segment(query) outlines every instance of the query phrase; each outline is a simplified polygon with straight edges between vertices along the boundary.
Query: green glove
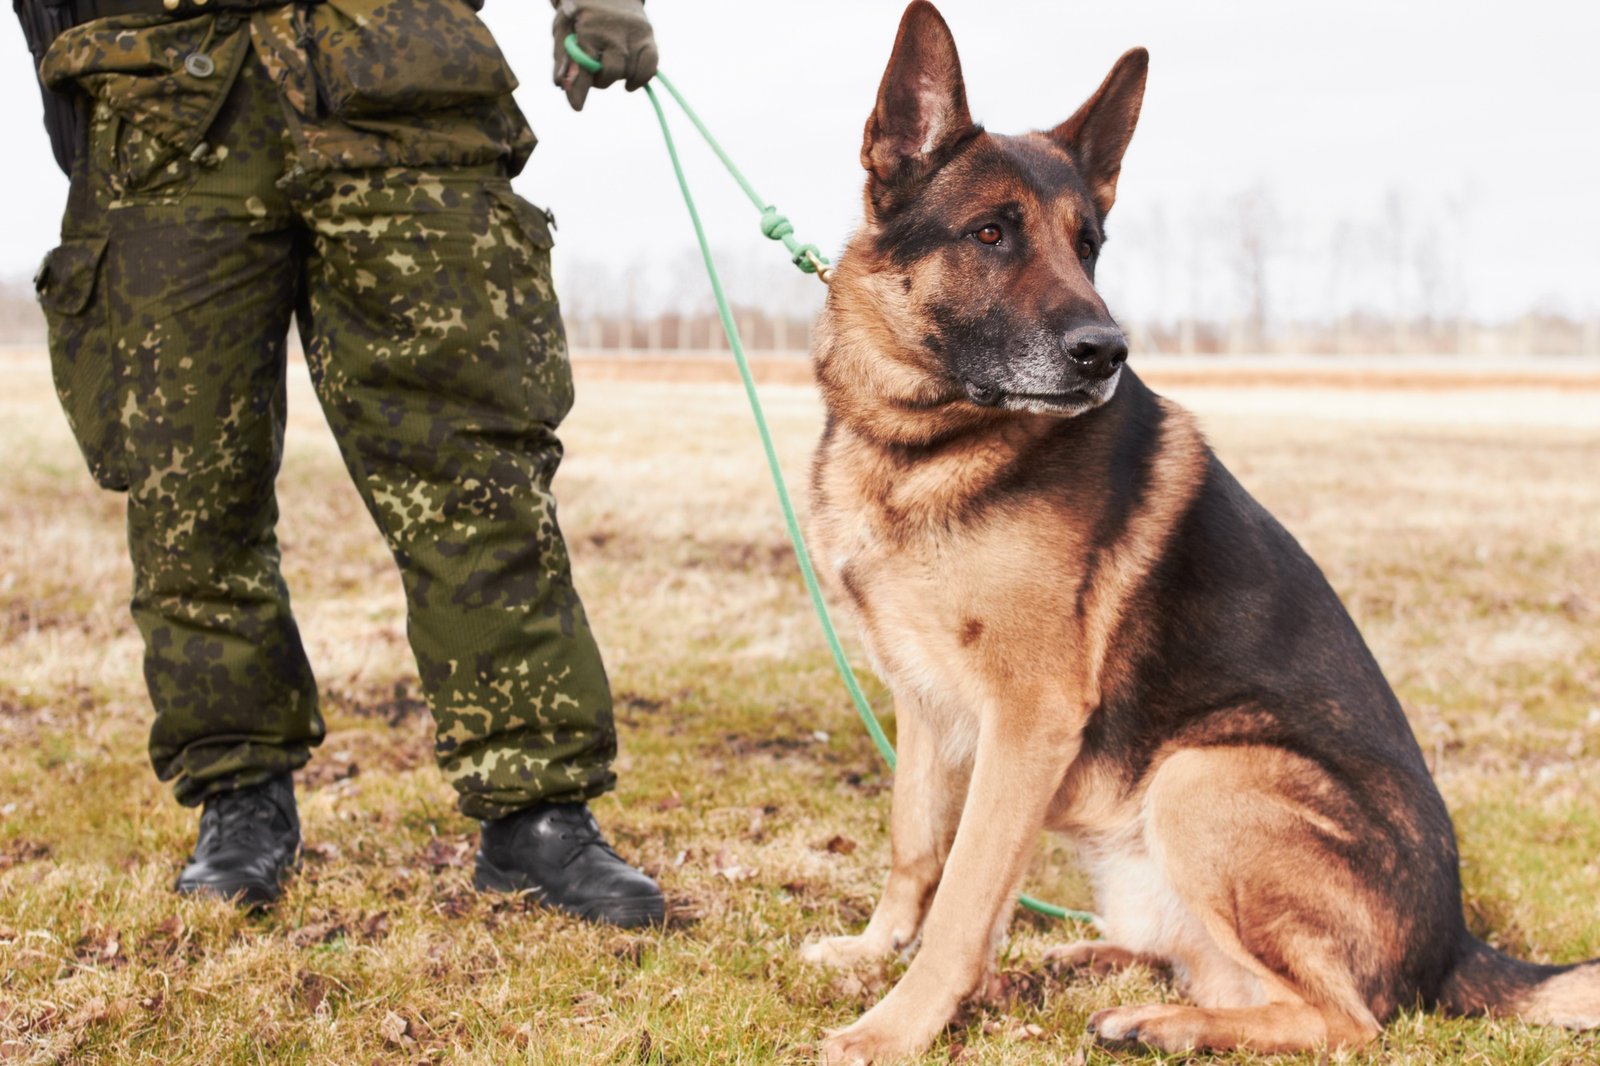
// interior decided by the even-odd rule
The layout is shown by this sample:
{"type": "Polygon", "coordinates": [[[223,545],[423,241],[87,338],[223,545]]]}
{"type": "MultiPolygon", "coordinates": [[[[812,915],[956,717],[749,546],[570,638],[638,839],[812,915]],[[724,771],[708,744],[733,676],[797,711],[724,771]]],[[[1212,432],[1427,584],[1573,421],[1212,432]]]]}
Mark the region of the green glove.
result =
{"type": "Polygon", "coordinates": [[[554,83],[564,89],[573,110],[581,110],[591,87],[604,88],[623,78],[628,91],[637,90],[657,73],[658,55],[652,28],[643,10],[643,0],[551,0],[557,11],[554,22],[555,54],[554,83]],[[574,32],[583,51],[600,62],[602,69],[593,73],[584,70],[571,60],[564,48],[565,37],[574,32]]]}

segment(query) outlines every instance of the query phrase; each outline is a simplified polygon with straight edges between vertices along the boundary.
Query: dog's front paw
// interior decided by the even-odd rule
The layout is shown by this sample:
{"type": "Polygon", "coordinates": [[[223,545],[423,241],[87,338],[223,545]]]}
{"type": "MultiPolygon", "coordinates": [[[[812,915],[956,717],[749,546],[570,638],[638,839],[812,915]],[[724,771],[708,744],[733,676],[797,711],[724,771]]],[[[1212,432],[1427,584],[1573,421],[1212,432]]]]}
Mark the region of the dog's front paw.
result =
{"type": "Polygon", "coordinates": [[[841,936],[821,939],[804,945],[800,951],[800,957],[805,963],[833,968],[846,968],[868,960],[875,959],[886,953],[876,944],[863,936],[841,936]]]}
{"type": "Polygon", "coordinates": [[[955,1002],[940,996],[926,997],[908,993],[903,983],[848,1028],[831,1033],[823,1043],[824,1061],[830,1066],[892,1063],[925,1052],[955,1013],[955,1002]]]}
{"type": "Polygon", "coordinates": [[[824,1062],[829,1066],[869,1066],[891,1063],[918,1054],[931,1042],[908,1039],[908,1034],[869,1021],[869,1015],[848,1028],[831,1034],[823,1043],[824,1062]]]}

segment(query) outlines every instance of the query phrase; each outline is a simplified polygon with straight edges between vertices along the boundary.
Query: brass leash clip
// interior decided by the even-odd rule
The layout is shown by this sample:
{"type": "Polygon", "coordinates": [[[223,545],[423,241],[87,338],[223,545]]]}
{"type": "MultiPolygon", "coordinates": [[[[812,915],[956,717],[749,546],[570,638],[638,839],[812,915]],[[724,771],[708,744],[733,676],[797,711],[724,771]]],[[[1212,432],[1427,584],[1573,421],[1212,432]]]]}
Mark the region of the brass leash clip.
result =
{"type": "Polygon", "coordinates": [[[834,268],[819,257],[815,252],[807,250],[805,254],[812,265],[816,275],[823,284],[828,285],[832,283],[834,268]]]}

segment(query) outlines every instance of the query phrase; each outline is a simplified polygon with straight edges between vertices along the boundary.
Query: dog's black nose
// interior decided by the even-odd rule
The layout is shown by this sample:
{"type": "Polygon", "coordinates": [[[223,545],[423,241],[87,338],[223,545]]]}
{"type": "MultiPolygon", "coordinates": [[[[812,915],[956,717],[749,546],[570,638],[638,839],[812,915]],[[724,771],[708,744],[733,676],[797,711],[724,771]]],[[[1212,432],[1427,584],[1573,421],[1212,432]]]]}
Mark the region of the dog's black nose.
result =
{"type": "Polygon", "coordinates": [[[1112,376],[1127,358],[1128,350],[1125,336],[1119,328],[1092,326],[1074,329],[1063,337],[1062,344],[1065,351],[1084,373],[1091,377],[1103,379],[1112,376]]]}

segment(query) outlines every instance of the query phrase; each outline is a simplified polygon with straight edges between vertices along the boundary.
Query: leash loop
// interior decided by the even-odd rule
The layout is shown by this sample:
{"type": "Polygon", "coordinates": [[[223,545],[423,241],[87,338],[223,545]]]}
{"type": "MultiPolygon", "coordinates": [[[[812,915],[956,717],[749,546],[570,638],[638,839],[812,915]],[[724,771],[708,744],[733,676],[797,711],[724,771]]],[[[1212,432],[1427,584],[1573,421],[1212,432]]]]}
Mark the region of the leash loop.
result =
{"type": "Polygon", "coordinates": [[[822,255],[819,248],[813,244],[800,244],[793,236],[794,229],[789,219],[778,211],[774,205],[768,204],[762,208],[760,225],[763,235],[770,239],[782,241],[790,253],[791,262],[804,273],[817,274],[825,284],[831,282],[832,271],[828,262],[822,255]]]}
{"type": "MultiPolygon", "coordinates": [[[[769,238],[782,241],[790,254],[791,262],[803,272],[816,275],[825,283],[831,281],[832,273],[829,261],[814,244],[801,244],[793,235],[793,224],[758,193],[670,80],[659,71],[653,80],[667,90],[761,215],[762,233],[769,238]]],[[[592,73],[601,70],[600,63],[585,53],[578,43],[576,34],[569,34],[563,41],[563,47],[570,58],[581,68],[592,73]]],[[[665,117],[656,105],[664,134],[667,130],[665,117]]],[[[652,85],[645,84],[645,92],[655,101],[652,85]]]]}
{"type": "MultiPolygon", "coordinates": [[[[891,771],[896,765],[895,752],[854,673],[831,618],[787,486],[740,335],[718,273],[694,198],[687,182],[665,112],[651,84],[643,86],[658,119],[664,142],[693,226],[715,303],[750,405],[798,565],[838,673],[872,742],[891,771]]],[[[667,77],[658,71],[653,80],[665,87],[760,212],[763,235],[785,242],[797,267],[830,283],[833,266],[813,244],[801,245],[793,238],[791,221],[762,200],[667,77]]],[[[1098,925],[1098,919],[1089,912],[1070,910],[1023,895],[1017,901],[1023,906],[1045,916],[1098,925]]],[[[600,69],[600,64],[581,50],[573,33],[564,38],[564,48],[577,65],[592,72],[600,69]]]]}

